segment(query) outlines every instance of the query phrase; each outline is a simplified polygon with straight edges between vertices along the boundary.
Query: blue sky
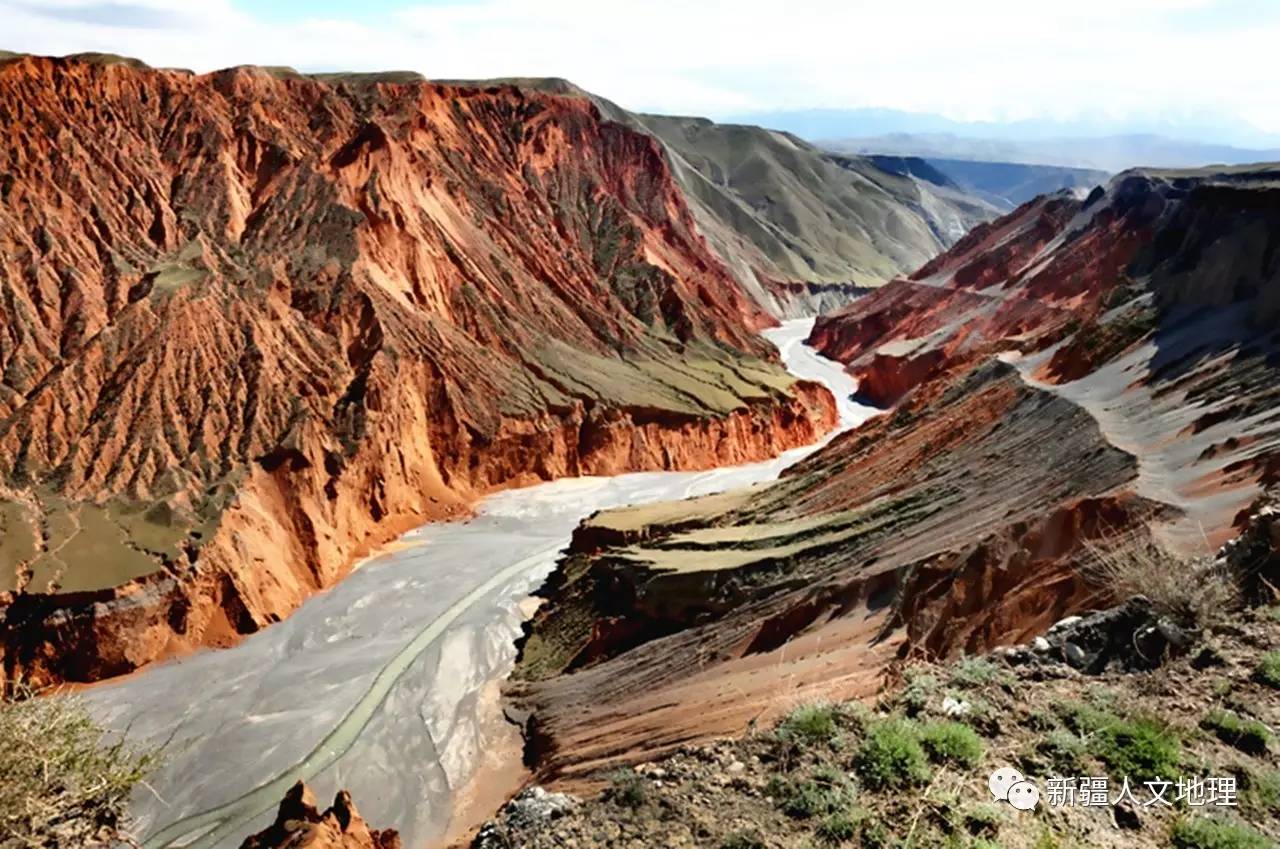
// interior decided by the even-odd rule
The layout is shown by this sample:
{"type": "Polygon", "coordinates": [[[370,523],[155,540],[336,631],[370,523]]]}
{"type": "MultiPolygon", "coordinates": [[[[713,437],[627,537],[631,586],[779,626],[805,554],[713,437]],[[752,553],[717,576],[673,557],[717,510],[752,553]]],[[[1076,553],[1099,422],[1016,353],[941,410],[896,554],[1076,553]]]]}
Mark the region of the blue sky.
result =
{"type": "Polygon", "coordinates": [[[1080,0],[1052,3],[1024,0],[651,0],[639,3],[598,0],[412,0],[246,2],[237,0],[0,0],[0,48],[51,54],[98,50],[134,55],[153,65],[186,67],[202,72],[240,63],[290,65],[304,71],[411,69],[430,77],[562,76],[633,109],[714,117],[788,109],[878,107],[939,114],[961,121],[1087,121],[1098,127],[1173,129],[1239,143],[1257,142],[1258,132],[1280,135],[1280,63],[1273,61],[1280,34],[1280,2],[1257,0],[1080,0]]]}

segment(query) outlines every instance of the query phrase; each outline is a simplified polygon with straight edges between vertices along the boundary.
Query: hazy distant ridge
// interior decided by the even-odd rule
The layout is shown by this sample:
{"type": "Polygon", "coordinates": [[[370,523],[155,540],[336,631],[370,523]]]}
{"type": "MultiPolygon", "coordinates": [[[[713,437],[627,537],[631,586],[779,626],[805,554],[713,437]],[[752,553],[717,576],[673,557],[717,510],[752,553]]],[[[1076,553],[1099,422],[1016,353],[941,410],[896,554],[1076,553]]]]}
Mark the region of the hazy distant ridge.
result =
{"type": "Polygon", "coordinates": [[[1164,167],[1196,167],[1213,164],[1241,164],[1280,160],[1280,138],[1240,123],[1157,122],[1146,124],[1084,120],[1065,122],[1030,121],[961,123],[938,115],[883,109],[854,109],[850,110],[802,110],[756,114],[734,118],[789,132],[835,150],[846,152],[1050,165],[1116,171],[1137,166],[1164,167]]]}

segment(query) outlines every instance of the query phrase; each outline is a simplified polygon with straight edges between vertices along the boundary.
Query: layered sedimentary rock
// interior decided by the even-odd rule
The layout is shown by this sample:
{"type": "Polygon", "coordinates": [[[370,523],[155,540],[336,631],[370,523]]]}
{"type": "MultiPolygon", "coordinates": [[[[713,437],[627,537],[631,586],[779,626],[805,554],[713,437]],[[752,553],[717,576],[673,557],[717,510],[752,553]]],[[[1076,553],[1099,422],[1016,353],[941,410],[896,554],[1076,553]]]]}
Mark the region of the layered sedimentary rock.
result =
{"type": "Polygon", "coordinates": [[[370,829],[358,812],[346,791],[338,793],[332,805],[322,812],[318,809],[314,796],[303,783],[299,782],[286,795],[279,806],[276,821],[264,831],[246,838],[240,849],[402,849],[402,843],[397,833],[391,829],[382,830],[370,829]]]}
{"type": "Polygon", "coordinates": [[[1191,554],[1207,552],[1234,535],[1274,475],[1280,450],[1275,312],[1280,284],[1280,193],[1274,172],[1254,170],[1222,173],[1128,173],[1084,201],[1066,195],[1039,199],[969,236],[908,279],[897,280],[816,325],[810,340],[861,376],[865,392],[893,408],[793,467],[772,487],[692,503],[606,512],[586,522],[544,591],[550,602],[539,611],[523,649],[515,698],[531,710],[530,752],[547,775],[576,776],[602,764],[654,754],[700,736],[731,731],[810,696],[870,695],[899,660],[916,655],[944,657],[1026,640],[1062,616],[1109,601],[1082,569],[1088,542],[1123,532],[1154,535],[1166,546],[1191,554]]]}
{"type": "Polygon", "coordinates": [[[1025,382],[1080,405],[1100,424],[1109,442],[1137,456],[1141,473],[1136,488],[1143,495],[1174,506],[1181,516],[1160,526],[1169,544],[1188,550],[1228,538],[1239,514],[1274,479],[1277,433],[1271,412],[1277,400],[1275,316],[1280,305],[1280,266],[1275,247],[1280,238],[1280,171],[1242,167],[1225,171],[1127,172],[1083,201],[1065,195],[1038,199],[998,222],[976,228],[958,245],[911,276],[817,322],[810,341],[827,354],[850,364],[867,396],[891,403],[916,384],[964,363],[998,355],[1015,366],[1025,382]]]}
{"type": "Polygon", "coordinates": [[[7,673],[86,681],[128,670],[188,646],[224,643],[285,616],[307,595],[338,580],[359,556],[415,524],[464,512],[474,497],[496,488],[560,476],[652,468],[697,468],[756,459],[816,438],[835,419],[830,395],[816,385],[792,382],[755,330],[772,322],[707,247],[654,139],[601,117],[592,103],[509,87],[465,88],[363,77],[315,79],[247,67],[198,76],[109,61],[14,57],[0,65],[0,114],[7,142],[0,151],[0,593],[0,645],[7,673]]]}
{"type": "Polygon", "coordinates": [[[838,308],[863,292],[911,271],[957,241],[975,224],[995,218],[1003,208],[956,186],[946,185],[878,164],[870,157],[829,153],[789,133],[754,126],[716,123],[703,118],[632,113],[561,78],[521,78],[501,81],[529,88],[591,99],[606,117],[658,138],[703,234],[743,287],[776,316],[805,316],[838,308]]]}

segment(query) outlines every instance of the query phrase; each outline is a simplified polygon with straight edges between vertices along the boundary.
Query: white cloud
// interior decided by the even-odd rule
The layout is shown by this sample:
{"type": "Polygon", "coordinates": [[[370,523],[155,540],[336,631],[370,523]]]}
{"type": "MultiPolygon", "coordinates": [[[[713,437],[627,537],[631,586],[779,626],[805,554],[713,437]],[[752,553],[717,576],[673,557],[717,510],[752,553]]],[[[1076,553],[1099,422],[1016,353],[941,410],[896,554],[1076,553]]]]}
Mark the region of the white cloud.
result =
{"type": "Polygon", "coordinates": [[[401,10],[371,24],[333,17],[285,23],[261,21],[223,1],[136,0],[102,3],[55,0],[36,4],[0,0],[6,47],[44,53],[102,50],[137,56],[154,65],[190,67],[200,72],[238,63],[285,64],[308,70],[409,68],[440,79],[533,74],[563,76],[634,109],[712,114],[779,108],[878,106],[937,112],[964,119],[1039,117],[1222,114],[1244,118],[1271,132],[1280,132],[1280,67],[1270,58],[1280,35],[1280,19],[1263,5],[1244,15],[1242,0],[1080,0],[1057,4],[1009,0],[954,2],[826,0],[649,0],[643,4],[590,0],[465,0],[401,10]],[[113,8],[125,26],[108,25],[113,8]]]}

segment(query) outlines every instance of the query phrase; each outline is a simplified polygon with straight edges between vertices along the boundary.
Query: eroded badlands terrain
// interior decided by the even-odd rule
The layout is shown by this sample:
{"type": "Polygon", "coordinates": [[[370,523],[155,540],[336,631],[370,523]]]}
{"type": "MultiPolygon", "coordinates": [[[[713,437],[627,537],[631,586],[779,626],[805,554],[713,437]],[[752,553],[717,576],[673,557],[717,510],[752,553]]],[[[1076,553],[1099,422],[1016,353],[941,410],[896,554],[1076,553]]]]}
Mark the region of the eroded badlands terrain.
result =
{"type": "Polygon", "coordinates": [[[818,321],[810,338],[819,350],[848,364],[865,397],[893,408],[792,468],[774,486],[687,503],[600,513],[580,526],[523,644],[513,697],[530,710],[530,751],[544,776],[574,779],[610,765],[662,754],[694,739],[740,729],[808,696],[865,697],[877,692],[895,665],[912,656],[951,657],[1029,640],[1066,615],[1112,602],[1081,573],[1085,542],[1126,532],[1157,539],[1176,552],[1203,554],[1231,537],[1274,479],[1280,423],[1275,413],[1280,191],[1272,171],[1242,169],[1224,173],[1126,172],[1084,200],[1064,195],[1041,198],[972,233],[935,261],[818,321]]]}
{"type": "Polygon", "coordinates": [[[358,557],[423,521],[461,515],[482,492],[554,477],[653,468],[694,469],[759,459],[816,439],[835,421],[832,399],[822,388],[791,380],[756,330],[775,323],[741,288],[703,241],[655,139],[602,118],[591,102],[508,87],[479,89],[349,78],[321,80],[249,67],[200,76],[103,59],[8,58],[0,67],[0,117],[5,125],[0,202],[3,310],[0,316],[0,520],[3,524],[0,645],[7,674],[78,682],[118,674],[190,647],[225,644],[286,616],[308,595],[341,579],[358,557]]]}
{"type": "MultiPolygon", "coordinates": [[[[1030,642],[1065,616],[1123,601],[1081,568],[1091,544],[1123,533],[1189,558],[1214,552],[1246,528],[1280,475],[1276,315],[1280,308],[1280,172],[1264,166],[1200,172],[1127,171],[1091,193],[1043,195],[994,222],[988,205],[768,131],[630,114],[557,80],[454,85],[395,75],[309,77],[284,69],[238,68],[199,76],[101,56],[0,59],[0,652],[5,678],[91,682],[260,632],[348,574],[358,560],[413,527],[467,516],[485,494],[559,478],[742,465],[814,443],[847,419],[851,401],[790,373],[761,333],[783,316],[828,307],[807,336],[882,413],[785,469],[753,469],[748,488],[675,481],[670,492],[698,498],[653,503],[628,491],[579,524],[542,588],[503,698],[534,780],[590,788],[608,771],[769,723],[807,699],[867,699],[901,683],[902,668],[1030,642]]],[[[393,847],[399,837],[366,825],[343,792],[323,811],[295,780],[371,774],[393,748],[448,654],[409,609],[384,622],[376,665],[361,655],[360,607],[338,592],[298,626],[232,657],[277,657],[295,687],[317,656],[294,650],[331,628],[353,664],[340,707],[289,738],[290,758],[259,758],[234,788],[192,783],[147,814],[151,845],[222,845],[264,825],[247,846],[393,847]],[[364,736],[377,757],[338,763],[364,736]]],[[[102,712],[131,719],[147,687],[217,666],[208,654],[97,691],[102,712]]],[[[507,616],[521,552],[498,552],[487,582],[450,571],[453,607],[485,590],[507,616]]],[[[370,802],[413,833],[438,836],[452,813],[396,798],[370,802]]],[[[414,728],[432,758],[432,798],[453,800],[457,788],[430,733],[414,728]]],[[[255,669],[225,691],[274,722],[255,669]]],[[[162,716],[204,732],[211,715],[188,706],[162,716]]],[[[562,535],[537,538],[537,567],[549,566],[562,535]]],[[[485,675],[451,704],[475,709],[485,675]]],[[[482,622],[465,639],[490,649],[482,622]]],[[[493,653],[485,673],[505,668],[509,654],[493,653]]],[[[262,749],[248,733],[233,746],[262,749]]]]}

